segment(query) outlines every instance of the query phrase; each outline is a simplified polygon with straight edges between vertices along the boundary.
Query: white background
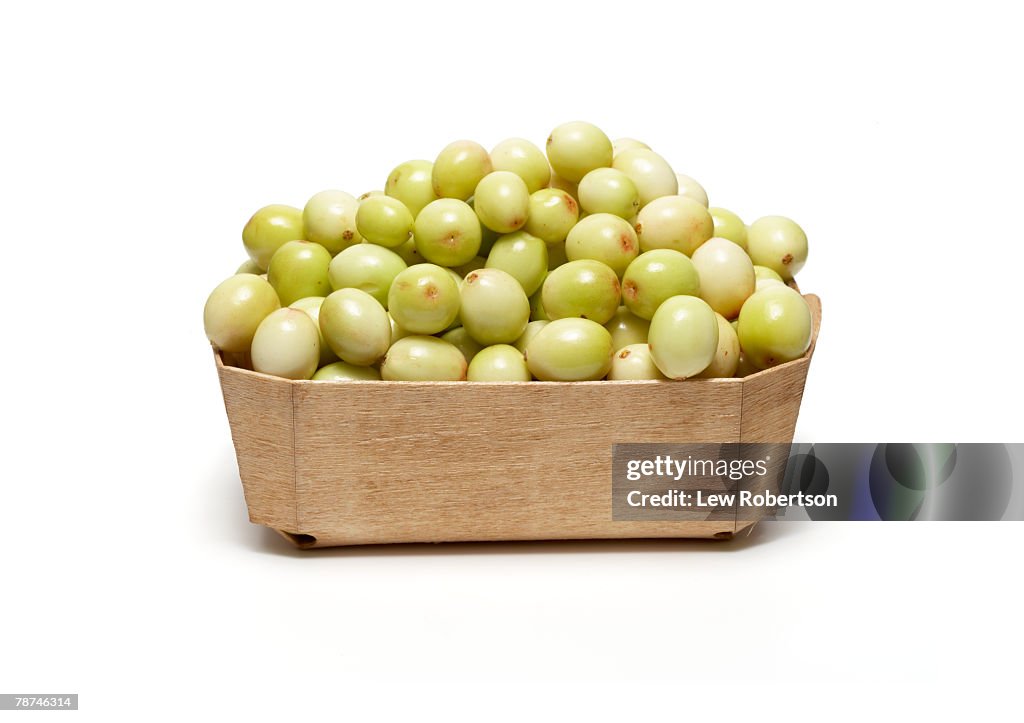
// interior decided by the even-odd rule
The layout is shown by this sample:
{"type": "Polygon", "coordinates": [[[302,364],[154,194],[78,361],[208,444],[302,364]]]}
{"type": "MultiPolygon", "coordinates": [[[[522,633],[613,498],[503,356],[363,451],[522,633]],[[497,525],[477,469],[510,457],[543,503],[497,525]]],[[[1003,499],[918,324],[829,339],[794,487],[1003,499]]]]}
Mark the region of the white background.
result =
{"type": "Polygon", "coordinates": [[[680,542],[439,546],[294,553],[272,533],[248,524],[223,407],[200,316],[207,293],[244,259],[239,230],[253,209],[273,201],[299,205],[321,188],[369,191],[401,160],[432,157],[449,141],[468,136],[489,146],[512,134],[542,142],[555,124],[583,117],[615,136],[641,137],[747,221],[772,212],[797,218],[809,234],[812,252],[800,284],[823,297],[824,322],[796,436],[805,441],[1020,441],[1022,132],[1019,23],[998,5],[929,3],[784,6],[634,2],[626,3],[212,4],[19,3],[0,10],[0,161],[3,421],[0,502],[0,692],[80,692],[86,720],[179,720],[187,709],[212,720],[263,719],[676,719],[697,710],[708,720],[1005,714],[1020,689],[1020,524],[781,524],[733,544],[680,542]]]}

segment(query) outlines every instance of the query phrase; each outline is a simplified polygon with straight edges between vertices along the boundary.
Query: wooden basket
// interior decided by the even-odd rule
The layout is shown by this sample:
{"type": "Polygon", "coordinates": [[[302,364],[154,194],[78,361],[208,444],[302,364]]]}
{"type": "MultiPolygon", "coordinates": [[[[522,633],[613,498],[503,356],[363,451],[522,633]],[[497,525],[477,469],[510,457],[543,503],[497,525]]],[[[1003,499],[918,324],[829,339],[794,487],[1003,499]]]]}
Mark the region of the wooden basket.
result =
{"type": "Polygon", "coordinates": [[[813,317],[812,343],[804,357],[742,379],[594,382],[319,382],[286,380],[231,366],[215,351],[216,362],[251,522],[271,527],[301,548],[382,543],[507,540],[689,537],[728,538],[753,521],[613,521],[611,510],[611,452],[614,442],[791,442],[820,322],[820,299],[806,295],[813,317]]]}

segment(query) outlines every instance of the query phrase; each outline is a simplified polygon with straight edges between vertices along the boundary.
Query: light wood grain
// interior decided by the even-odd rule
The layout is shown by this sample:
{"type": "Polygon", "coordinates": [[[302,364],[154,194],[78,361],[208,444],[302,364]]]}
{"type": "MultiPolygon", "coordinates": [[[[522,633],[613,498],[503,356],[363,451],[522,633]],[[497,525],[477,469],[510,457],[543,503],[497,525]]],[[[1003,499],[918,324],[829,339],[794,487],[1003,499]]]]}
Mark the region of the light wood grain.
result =
{"type": "MultiPolygon", "coordinates": [[[[611,445],[628,442],[686,442],[791,441],[813,345],[805,357],[743,379],[642,382],[521,383],[409,382],[311,382],[280,379],[217,363],[251,520],[277,529],[300,547],[405,542],[660,537],[728,537],[752,521],[622,522],[611,519],[611,445]]],[[[816,296],[806,296],[814,314],[814,338],[820,323],[820,303],[816,296]]]]}

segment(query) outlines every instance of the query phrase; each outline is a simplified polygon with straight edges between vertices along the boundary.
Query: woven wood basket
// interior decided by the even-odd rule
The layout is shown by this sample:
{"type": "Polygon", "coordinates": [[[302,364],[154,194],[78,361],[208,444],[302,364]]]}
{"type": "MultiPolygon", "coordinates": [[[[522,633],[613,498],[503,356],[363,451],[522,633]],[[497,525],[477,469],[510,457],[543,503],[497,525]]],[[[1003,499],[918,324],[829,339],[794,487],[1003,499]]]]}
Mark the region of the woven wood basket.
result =
{"type": "Polygon", "coordinates": [[[227,364],[222,354],[214,353],[251,522],[271,527],[300,548],[383,543],[604,538],[729,538],[754,520],[680,521],[613,521],[611,510],[611,452],[613,443],[791,442],[820,323],[821,309],[818,296],[806,295],[813,317],[812,343],[804,357],[741,379],[597,382],[321,382],[284,380],[227,364]]]}

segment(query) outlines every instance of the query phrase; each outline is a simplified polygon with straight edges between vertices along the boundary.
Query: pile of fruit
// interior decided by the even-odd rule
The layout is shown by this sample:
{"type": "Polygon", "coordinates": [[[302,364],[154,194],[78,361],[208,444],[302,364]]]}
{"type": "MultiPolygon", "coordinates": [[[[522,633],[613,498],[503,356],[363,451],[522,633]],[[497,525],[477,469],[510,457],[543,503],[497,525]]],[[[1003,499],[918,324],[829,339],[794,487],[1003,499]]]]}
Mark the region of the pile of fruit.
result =
{"type": "Polygon", "coordinates": [[[546,142],[546,153],[527,140],[512,138],[489,151],[471,140],[451,142],[435,159],[404,162],[388,175],[385,188],[356,197],[334,189],[315,194],[303,208],[272,204],[257,211],[243,228],[242,239],[250,259],[211,293],[203,313],[207,337],[234,363],[288,379],[420,381],[554,381],[674,379],[742,376],[803,356],[811,341],[811,313],[803,297],[788,284],[807,259],[807,237],[795,222],[780,216],[763,217],[748,225],[724,208],[709,208],[705,190],[692,178],[679,174],[647,145],[632,139],[611,140],[598,128],[582,121],[555,127],[546,142]]]}

